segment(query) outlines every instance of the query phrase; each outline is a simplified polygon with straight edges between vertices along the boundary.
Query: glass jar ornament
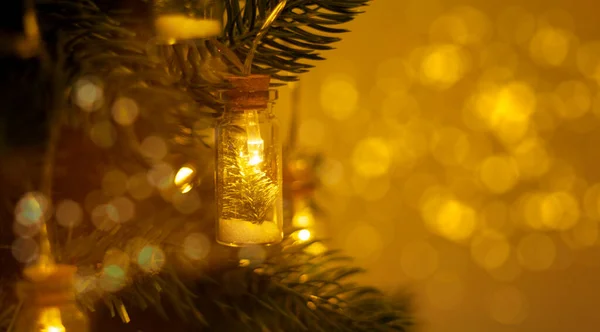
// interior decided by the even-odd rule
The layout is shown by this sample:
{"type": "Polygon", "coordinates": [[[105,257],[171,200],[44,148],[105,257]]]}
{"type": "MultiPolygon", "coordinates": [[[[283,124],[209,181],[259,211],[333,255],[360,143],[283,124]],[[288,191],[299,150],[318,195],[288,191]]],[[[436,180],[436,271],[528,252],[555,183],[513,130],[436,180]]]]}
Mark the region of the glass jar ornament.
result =
{"type": "Polygon", "coordinates": [[[22,303],[22,307],[18,315],[15,326],[15,332],[89,332],[89,321],[76,304],[74,282],[75,266],[57,265],[50,267],[42,268],[38,266],[27,268],[24,272],[26,279],[17,284],[17,294],[22,303]]]}
{"type": "Polygon", "coordinates": [[[275,244],[283,240],[282,148],[278,122],[272,111],[272,107],[277,97],[277,91],[269,89],[270,77],[265,75],[250,75],[246,76],[228,78],[231,88],[221,93],[221,100],[224,104],[224,112],[216,127],[216,168],[217,242],[228,246],[267,245],[275,244]]]}
{"type": "Polygon", "coordinates": [[[208,38],[221,35],[223,30],[223,21],[224,7],[223,0],[155,0],[153,5],[154,23],[157,44],[174,44],[179,41],[208,38]]]}

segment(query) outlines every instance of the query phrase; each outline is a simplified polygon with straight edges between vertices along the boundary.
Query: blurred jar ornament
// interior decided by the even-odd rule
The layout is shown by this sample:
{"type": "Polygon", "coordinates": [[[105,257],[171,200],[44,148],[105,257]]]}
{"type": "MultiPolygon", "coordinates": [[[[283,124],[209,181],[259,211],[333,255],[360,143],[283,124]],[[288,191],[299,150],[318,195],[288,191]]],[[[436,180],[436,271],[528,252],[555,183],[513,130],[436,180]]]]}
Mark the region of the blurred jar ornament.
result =
{"type": "Polygon", "coordinates": [[[24,274],[26,279],[17,285],[17,294],[22,303],[15,325],[15,332],[85,332],[89,331],[88,319],[78,307],[75,300],[74,277],[76,270],[75,266],[57,265],[43,269],[38,266],[25,269],[24,274]]]}
{"type": "Polygon", "coordinates": [[[221,99],[225,107],[223,115],[216,127],[216,181],[217,225],[217,242],[230,246],[258,245],[268,245],[280,242],[283,238],[282,159],[282,148],[278,122],[272,112],[272,106],[277,97],[277,91],[269,89],[270,76],[262,75],[252,75],[243,77],[228,77],[231,88],[221,93],[221,99]]]}
{"type": "Polygon", "coordinates": [[[22,58],[30,58],[38,54],[41,48],[41,39],[33,0],[26,0],[24,1],[9,1],[3,4],[2,10],[0,10],[0,55],[16,55],[22,58]]]}
{"type": "Polygon", "coordinates": [[[223,30],[223,21],[224,7],[223,0],[155,0],[153,5],[154,19],[154,25],[156,37],[156,42],[160,44],[174,44],[179,41],[198,39],[220,36],[223,30]]]}

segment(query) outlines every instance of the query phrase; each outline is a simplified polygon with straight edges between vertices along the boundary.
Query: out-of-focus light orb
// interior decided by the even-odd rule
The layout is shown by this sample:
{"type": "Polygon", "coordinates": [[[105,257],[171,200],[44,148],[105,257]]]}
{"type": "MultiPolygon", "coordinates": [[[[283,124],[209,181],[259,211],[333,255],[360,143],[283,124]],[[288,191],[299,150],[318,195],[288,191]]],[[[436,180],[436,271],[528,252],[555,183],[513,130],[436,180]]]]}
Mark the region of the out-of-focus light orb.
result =
{"type": "Polygon", "coordinates": [[[345,243],[345,249],[349,254],[358,259],[363,260],[376,261],[382,253],[383,245],[382,236],[374,226],[366,223],[357,223],[350,231],[347,236],[345,243]]]}
{"type": "Polygon", "coordinates": [[[523,141],[516,146],[512,153],[514,159],[518,167],[520,176],[526,178],[536,178],[542,176],[549,170],[551,163],[551,159],[544,143],[541,139],[531,138],[523,141]]]}
{"type": "Polygon", "coordinates": [[[583,44],[578,47],[576,58],[577,66],[581,74],[588,78],[593,79],[600,83],[600,41],[591,41],[583,44]]]}
{"type": "Polygon", "coordinates": [[[426,291],[427,297],[430,303],[436,307],[443,310],[450,310],[455,308],[462,303],[464,295],[464,284],[459,275],[452,271],[445,271],[443,272],[439,272],[427,282],[426,291]]]}
{"type": "Polygon", "coordinates": [[[160,137],[156,136],[148,136],[141,142],[140,149],[141,153],[145,156],[152,159],[157,160],[161,160],[165,157],[168,152],[168,148],[166,143],[164,139],[160,137]]]}
{"type": "Polygon", "coordinates": [[[17,238],[13,243],[11,247],[12,255],[18,262],[23,263],[30,263],[36,260],[39,256],[39,247],[37,243],[34,239],[28,238],[17,238]]]}
{"type": "Polygon", "coordinates": [[[443,188],[431,187],[423,196],[421,203],[421,212],[422,216],[430,230],[450,240],[457,242],[461,242],[469,238],[478,226],[478,222],[476,212],[469,206],[457,200],[443,188]]]}
{"type": "Polygon", "coordinates": [[[534,61],[541,65],[554,66],[559,66],[563,64],[566,59],[569,52],[571,35],[567,31],[550,26],[546,26],[538,29],[532,38],[529,46],[530,54],[534,61]]]}
{"type": "Polygon", "coordinates": [[[93,124],[90,130],[90,138],[94,144],[102,148],[108,148],[112,147],[115,143],[117,139],[117,132],[113,124],[109,121],[100,121],[94,124],[93,124]]]}
{"type": "Polygon", "coordinates": [[[434,133],[434,136],[431,142],[431,152],[434,158],[442,165],[449,166],[457,165],[463,162],[469,151],[469,142],[465,133],[459,129],[454,127],[444,127],[434,133]]]}
{"type": "Polygon", "coordinates": [[[143,200],[151,196],[154,189],[148,179],[148,175],[143,172],[142,173],[138,173],[130,177],[127,181],[127,190],[130,195],[135,199],[139,201],[143,200]]]}
{"type": "Polygon", "coordinates": [[[536,271],[546,270],[551,267],[556,257],[556,246],[553,240],[547,235],[539,233],[532,233],[520,239],[517,249],[517,255],[520,265],[529,270],[536,271]]]}
{"type": "Polygon", "coordinates": [[[436,228],[441,235],[453,241],[462,241],[470,237],[476,228],[477,224],[477,217],[475,211],[470,207],[460,202],[453,200],[449,200],[443,203],[442,203],[437,214],[436,223],[436,228]]]}
{"type": "Polygon", "coordinates": [[[195,175],[195,170],[191,165],[187,165],[180,168],[176,174],[174,180],[174,184],[180,189],[181,193],[186,193],[190,191],[193,187],[192,181],[195,175]]]}
{"type": "Polygon", "coordinates": [[[412,86],[413,74],[405,59],[397,57],[384,60],[377,67],[376,85],[380,90],[388,94],[396,94],[405,92],[412,86]]]}
{"type": "Polygon", "coordinates": [[[48,200],[42,193],[36,192],[28,192],[20,198],[16,205],[14,215],[17,222],[25,226],[29,226],[39,224],[47,218],[47,214],[50,207],[48,200]]]}
{"type": "Polygon", "coordinates": [[[113,205],[109,204],[100,204],[93,209],[91,213],[91,218],[92,222],[97,229],[104,231],[109,231],[116,227],[118,223],[119,219],[119,215],[117,209],[113,205]]]}
{"type": "Polygon", "coordinates": [[[438,253],[434,247],[427,242],[421,241],[417,241],[406,244],[402,251],[400,258],[400,264],[405,275],[415,280],[422,280],[427,278],[434,274],[437,269],[439,264],[438,258],[438,253]]]}
{"type": "Polygon", "coordinates": [[[122,195],[126,192],[127,188],[127,184],[128,176],[122,171],[117,169],[113,169],[105,173],[102,179],[102,189],[105,195],[110,196],[118,196],[122,195]]]}
{"type": "Polygon", "coordinates": [[[71,228],[75,227],[81,223],[83,219],[83,210],[80,204],[72,200],[64,200],[57,203],[55,214],[57,223],[64,227],[71,228]]]}
{"type": "Polygon", "coordinates": [[[74,85],[72,95],[74,103],[78,106],[83,110],[87,112],[95,111],[102,107],[104,100],[104,93],[103,88],[96,79],[88,78],[82,78],[77,81],[74,85]]]}
{"type": "Polygon", "coordinates": [[[186,193],[182,193],[178,191],[173,195],[171,200],[174,207],[180,212],[184,214],[191,214],[198,210],[201,206],[201,201],[200,197],[196,191],[191,191],[186,193]]]}
{"type": "Polygon", "coordinates": [[[510,144],[518,143],[525,135],[529,129],[530,117],[535,110],[536,104],[536,97],[534,92],[528,84],[521,82],[511,82],[500,87],[492,87],[483,91],[474,97],[475,103],[474,104],[476,115],[481,120],[504,142],[510,144]]]}
{"type": "Polygon", "coordinates": [[[504,264],[510,255],[511,249],[510,245],[503,234],[493,231],[487,231],[474,237],[471,243],[471,255],[474,261],[481,267],[487,270],[497,269],[504,264]]]}
{"type": "Polygon", "coordinates": [[[517,165],[513,158],[509,156],[495,155],[497,156],[490,156],[482,162],[480,169],[480,178],[485,187],[491,192],[497,194],[501,194],[510,191],[516,184],[519,178],[519,174],[517,165]]]}
{"type": "Polygon", "coordinates": [[[332,118],[338,120],[344,120],[353,114],[357,108],[359,96],[356,85],[351,78],[345,77],[329,77],[322,85],[320,95],[321,106],[326,114],[332,118]]]}
{"type": "Polygon", "coordinates": [[[448,89],[458,82],[464,75],[468,68],[468,61],[467,54],[458,46],[451,44],[432,45],[426,50],[420,65],[420,72],[421,82],[425,85],[442,90],[448,89]]]}
{"type": "Polygon", "coordinates": [[[434,22],[430,28],[430,35],[433,40],[445,41],[449,41],[464,45],[482,43],[490,34],[490,24],[489,20],[484,13],[473,7],[467,6],[460,6],[452,9],[445,15],[441,16],[434,22]]]}
{"type": "Polygon", "coordinates": [[[592,103],[592,97],[590,88],[584,82],[573,80],[560,83],[557,87],[555,91],[558,98],[558,102],[555,109],[560,117],[571,119],[578,118],[582,116],[590,110],[592,103]]]}
{"type": "Polygon", "coordinates": [[[540,208],[542,224],[549,229],[566,230],[572,228],[577,222],[579,220],[580,212],[579,204],[576,198],[571,194],[567,192],[555,192],[543,196],[540,208]]]}
{"type": "Polygon", "coordinates": [[[306,147],[317,147],[321,145],[325,137],[325,129],[324,124],[320,121],[316,119],[308,119],[301,122],[298,131],[298,137],[300,145],[306,147]]]}
{"type": "Polygon", "coordinates": [[[161,164],[156,164],[148,171],[148,175],[147,179],[150,184],[159,189],[167,189],[171,187],[174,183],[174,177],[175,175],[172,167],[168,164],[164,163],[159,163],[161,164]]]}
{"type": "Polygon", "coordinates": [[[382,102],[382,106],[381,110],[383,119],[386,124],[393,127],[397,127],[407,123],[410,120],[417,116],[420,112],[420,107],[417,100],[414,97],[407,93],[392,93],[385,98],[382,102]]]}
{"type": "Polygon", "coordinates": [[[134,218],[135,214],[135,205],[128,197],[122,196],[111,200],[110,205],[115,209],[118,216],[118,222],[123,223],[129,221],[134,218]]]}
{"type": "Polygon", "coordinates": [[[490,298],[489,307],[491,317],[498,322],[505,325],[519,325],[528,316],[529,305],[527,300],[519,290],[511,286],[503,286],[503,287],[494,291],[490,298]]]}
{"type": "Polygon", "coordinates": [[[183,244],[183,251],[185,255],[190,259],[195,260],[201,260],[207,257],[210,251],[211,247],[211,243],[207,236],[201,233],[193,233],[185,237],[183,244]]]}
{"type": "Polygon", "coordinates": [[[304,242],[310,240],[312,236],[311,231],[307,229],[303,229],[299,231],[298,232],[297,237],[299,240],[304,242]]]}
{"type": "Polygon", "coordinates": [[[106,291],[111,292],[115,292],[121,289],[125,286],[126,282],[126,275],[125,270],[121,267],[117,265],[108,265],[104,267],[99,282],[101,288],[106,291]]]}
{"type": "Polygon", "coordinates": [[[391,154],[387,142],[381,138],[370,137],[362,140],[356,145],[352,155],[352,164],[356,173],[366,178],[372,178],[381,176],[387,172],[391,164],[391,154]]]}
{"type": "Polygon", "coordinates": [[[580,210],[578,201],[573,195],[567,192],[552,192],[550,193],[536,193],[525,196],[523,204],[525,220],[528,226],[534,229],[547,230],[567,230],[575,226],[580,216],[580,210]]]}
{"type": "Polygon", "coordinates": [[[147,245],[141,249],[137,257],[137,263],[142,270],[149,273],[157,273],[161,270],[165,263],[166,257],[164,251],[160,248],[156,246],[151,245],[147,245]]]}
{"type": "Polygon", "coordinates": [[[120,125],[124,126],[128,126],[134,123],[137,118],[139,114],[139,110],[137,104],[133,99],[125,97],[119,97],[114,103],[112,107],[112,114],[114,121],[120,125]]]}
{"type": "Polygon", "coordinates": [[[314,216],[311,209],[309,208],[305,208],[295,213],[292,219],[292,224],[294,227],[303,228],[310,227],[314,226],[315,220],[314,221],[314,216]]]}

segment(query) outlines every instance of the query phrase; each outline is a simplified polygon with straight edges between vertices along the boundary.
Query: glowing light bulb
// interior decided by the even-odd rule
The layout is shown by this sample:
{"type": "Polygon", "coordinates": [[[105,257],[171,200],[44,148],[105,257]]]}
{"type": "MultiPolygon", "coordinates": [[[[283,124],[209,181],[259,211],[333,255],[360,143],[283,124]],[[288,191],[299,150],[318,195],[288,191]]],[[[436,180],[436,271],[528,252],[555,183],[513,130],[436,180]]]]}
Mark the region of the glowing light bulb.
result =
{"type": "Polygon", "coordinates": [[[250,110],[245,113],[246,118],[248,143],[247,141],[248,153],[248,161],[249,165],[254,166],[259,164],[263,162],[264,158],[264,141],[260,134],[260,130],[258,118],[258,110],[250,110]]]}
{"type": "Polygon", "coordinates": [[[311,233],[308,229],[303,229],[298,232],[298,239],[302,241],[308,241],[311,237],[312,234],[311,233]]]}
{"type": "Polygon", "coordinates": [[[41,332],[65,332],[65,328],[62,323],[60,310],[57,308],[48,308],[43,311],[40,315],[40,324],[42,327],[41,332]]]}
{"type": "Polygon", "coordinates": [[[190,192],[193,187],[192,181],[195,174],[195,169],[190,166],[182,166],[178,171],[175,176],[174,180],[174,184],[179,188],[180,192],[184,194],[190,192]]]}

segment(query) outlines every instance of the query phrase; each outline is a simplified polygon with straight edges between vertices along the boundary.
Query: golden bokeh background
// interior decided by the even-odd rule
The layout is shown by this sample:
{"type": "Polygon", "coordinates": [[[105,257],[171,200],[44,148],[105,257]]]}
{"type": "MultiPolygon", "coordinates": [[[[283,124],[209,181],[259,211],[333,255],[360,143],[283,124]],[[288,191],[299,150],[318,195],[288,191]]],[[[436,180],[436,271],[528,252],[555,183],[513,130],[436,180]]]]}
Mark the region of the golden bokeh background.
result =
{"type": "MultiPolygon", "coordinates": [[[[600,323],[600,249],[599,236],[600,208],[600,95],[600,27],[596,24],[599,5],[593,0],[474,1],[432,0],[374,0],[364,15],[348,25],[351,31],[316,69],[301,79],[299,105],[301,121],[298,144],[305,149],[323,154],[326,160],[319,170],[323,183],[317,199],[328,215],[323,217],[331,246],[343,248],[369,271],[362,279],[391,293],[407,288],[414,293],[416,314],[423,331],[597,331],[600,323]]],[[[286,120],[292,100],[289,88],[283,90],[275,112],[286,120]]]]}

